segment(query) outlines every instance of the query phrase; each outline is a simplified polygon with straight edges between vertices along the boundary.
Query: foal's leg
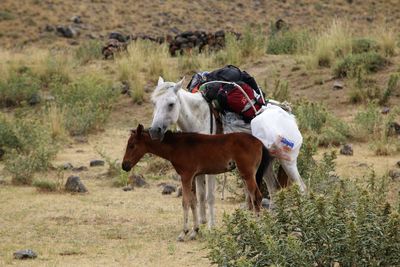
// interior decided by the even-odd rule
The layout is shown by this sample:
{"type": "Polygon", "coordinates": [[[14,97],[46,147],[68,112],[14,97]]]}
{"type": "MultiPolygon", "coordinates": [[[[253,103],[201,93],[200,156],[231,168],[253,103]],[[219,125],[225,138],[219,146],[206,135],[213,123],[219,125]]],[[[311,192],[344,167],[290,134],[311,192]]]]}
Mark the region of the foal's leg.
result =
{"type": "Polygon", "coordinates": [[[196,192],[197,200],[199,204],[199,219],[201,224],[205,224],[207,222],[206,215],[206,207],[205,202],[206,198],[205,181],[205,175],[199,175],[195,177],[196,187],[196,192]]]}
{"type": "Polygon", "coordinates": [[[289,161],[285,160],[281,160],[280,162],[282,166],[286,173],[292,181],[296,183],[299,187],[301,192],[304,193],[306,192],[306,187],[299,173],[297,166],[297,160],[289,161]]]}
{"type": "MultiPolygon", "coordinates": [[[[183,230],[180,234],[177,239],[179,241],[184,241],[184,238],[189,231],[188,223],[189,217],[189,206],[193,206],[192,199],[193,193],[191,192],[192,180],[193,176],[191,175],[185,174],[187,175],[181,175],[182,191],[182,196],[183,216],[184,221],[183,226],[183,230]]],[[[196,218],[194,216],[194,219],[196,219],[195,223],[197,224],[197,215],[196,218]]]]}
{"type": "Polygon", "coordinates": [[[252,210],[259,214],[262,198],[262,196],[261,192],[260,192],[255,180],[255,175],[242,175],[243,179],[246,185],[246,186],[248,193],[248,206],[249,210],[252,210]]]}
{"type": "Polygon", "coordinates": [[[206,175],[207,188],[206,197],[207,202],[208,206],[209,217],[208,218],[208,227],[211,228],[214,226],[215,226],[215,207],[214,209],[215,203],[215,186],[216,182],[215,175],[206,175]]]}

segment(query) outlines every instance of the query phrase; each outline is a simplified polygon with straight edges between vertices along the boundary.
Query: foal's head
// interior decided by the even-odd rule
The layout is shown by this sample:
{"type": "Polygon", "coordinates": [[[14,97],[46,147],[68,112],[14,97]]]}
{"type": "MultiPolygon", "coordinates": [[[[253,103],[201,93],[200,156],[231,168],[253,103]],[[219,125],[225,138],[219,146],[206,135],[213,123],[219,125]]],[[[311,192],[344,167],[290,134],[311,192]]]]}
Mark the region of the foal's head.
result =
{"type": "Polygon", "coordinates": [[[146,150],[145,138],[149,136],[146,135],[148,134],[143,131],[143,125],[139,124],[136,130],[132,130],[130,138],[129,138],[125,154],[123,160],[122,165],[122,169],[125,171],[130,171],[137,163],[143,156],[147,151],[146,150]]]}
{"type": "Polygon", "coordinates": [[[177,83],[169,82],[164,82],[163,78],[159,77],[158,84],[154,91],[152,95],[152,100],[154,107],[153,121],[149,132],[152,139],[162,140],[165,132],[170,125],[175,123],[178,121],[180,110],[180,102],[178,98],[178,91],[181,89],[184,79],[183,79],[177,83]]]}

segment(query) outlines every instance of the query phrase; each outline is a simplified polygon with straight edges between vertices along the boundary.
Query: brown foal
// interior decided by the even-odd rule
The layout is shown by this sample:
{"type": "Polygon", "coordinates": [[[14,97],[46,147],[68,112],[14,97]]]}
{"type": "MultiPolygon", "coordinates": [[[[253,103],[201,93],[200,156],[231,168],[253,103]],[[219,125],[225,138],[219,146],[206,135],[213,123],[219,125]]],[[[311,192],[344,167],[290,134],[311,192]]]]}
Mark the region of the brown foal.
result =
{"type": "Polygon", "coordinates": [[[197,203],[196,197],[192,191],[192,180],[196,175],[205,174],[219,174],[232,170],[237,167],[241,177],[244,181],[249,194],[248,201],[249,209],[253,209],[257,214],[260,210],[260,206],[262,197],[255,179],[257,173],[257,179],[264,174],[265,164],[260,162],[269,162],[268,153],[261,142],[250,134],[242,133],[237,133],[214,135],[206,135],[194,133],[178,133],[166,132],[163,140],[152,140],[148,132],[139,124],[136,130],[133,130],[128,142],[122,165],[123,170],[130,171],[146,153],[151,153],[170,161],[181,178],[183,198],[182,202],[184,214],[184,224],[182,233],[179,235],[178,240],[183,242],[185,236],[189,231],[188,222],[189,205],[193,215],[193,230],[189,237],[190,239],[194,239],[199,229],[196,207],[197,203]]]}

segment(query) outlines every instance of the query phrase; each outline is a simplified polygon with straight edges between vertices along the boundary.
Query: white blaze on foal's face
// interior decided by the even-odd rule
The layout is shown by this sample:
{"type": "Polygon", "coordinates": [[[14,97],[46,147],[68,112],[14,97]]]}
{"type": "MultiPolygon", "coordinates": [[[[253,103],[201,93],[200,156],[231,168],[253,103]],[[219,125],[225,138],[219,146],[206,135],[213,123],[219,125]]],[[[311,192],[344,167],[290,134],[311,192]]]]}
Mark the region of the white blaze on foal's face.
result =
{"type": "Polygon", "coordinates": [[[164,133],[169,126],[177,122],[179,117],[180,109],[180,103],[177,94],[181,87],[183,82],[183,78],[179,83],[166,82],[160,77],[158,81],[158,84],[152,95],[152,100],[154,105],[154,109],[153,120],[150,131],[150,134],[153,139],[162,139],[164,133]]]}

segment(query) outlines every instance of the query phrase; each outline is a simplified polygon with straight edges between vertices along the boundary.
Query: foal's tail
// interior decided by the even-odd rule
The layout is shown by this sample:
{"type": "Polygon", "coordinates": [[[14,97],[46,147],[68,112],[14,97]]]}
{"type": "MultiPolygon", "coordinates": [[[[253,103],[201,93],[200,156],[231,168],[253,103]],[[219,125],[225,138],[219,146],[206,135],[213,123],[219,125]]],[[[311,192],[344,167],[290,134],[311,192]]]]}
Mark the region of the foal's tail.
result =
{"type": "Polygon", "coordinates": [[[263,146],[262,153],[262,158],[259,166],[256,173],[256,179],[257,185],[260,189],[261,188],[262,180],[265,172],[271,162],[271,158],[269,153],[267,149],[263,146]]]}

